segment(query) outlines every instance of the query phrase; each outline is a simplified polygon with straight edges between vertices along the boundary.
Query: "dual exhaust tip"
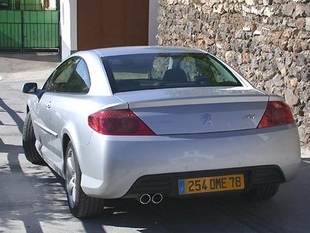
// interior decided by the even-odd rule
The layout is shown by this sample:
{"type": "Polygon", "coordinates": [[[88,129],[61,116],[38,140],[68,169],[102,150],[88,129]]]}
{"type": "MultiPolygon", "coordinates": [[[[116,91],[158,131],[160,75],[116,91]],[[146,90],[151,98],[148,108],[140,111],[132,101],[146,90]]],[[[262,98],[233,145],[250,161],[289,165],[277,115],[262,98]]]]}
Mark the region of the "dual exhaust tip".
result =
{"type": "Polygon", "coordinates": [[[142,194],[139,198],[139,202],[144,205],[149,204],[151,202],[155,204],[157,204],[161,203],[163,199],[163,195],[159,193],[157,193],[153,195],[147,194],[142,194]]]}

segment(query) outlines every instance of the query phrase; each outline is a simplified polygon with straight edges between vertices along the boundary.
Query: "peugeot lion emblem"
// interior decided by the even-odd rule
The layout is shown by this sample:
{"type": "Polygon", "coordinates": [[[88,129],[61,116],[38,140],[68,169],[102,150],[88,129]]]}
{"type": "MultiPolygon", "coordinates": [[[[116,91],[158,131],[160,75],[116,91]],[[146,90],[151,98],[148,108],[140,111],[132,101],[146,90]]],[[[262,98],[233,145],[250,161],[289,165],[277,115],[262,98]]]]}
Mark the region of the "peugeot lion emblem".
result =
{"type": "Polygon", "coordinates": [[[201,118],[203,122],[203,126],[204,125],[212,126],[213,125],[212,122],[212,118],[210,114],[206,113],[204,114],[203,115],[202,113],[201,118]]]}

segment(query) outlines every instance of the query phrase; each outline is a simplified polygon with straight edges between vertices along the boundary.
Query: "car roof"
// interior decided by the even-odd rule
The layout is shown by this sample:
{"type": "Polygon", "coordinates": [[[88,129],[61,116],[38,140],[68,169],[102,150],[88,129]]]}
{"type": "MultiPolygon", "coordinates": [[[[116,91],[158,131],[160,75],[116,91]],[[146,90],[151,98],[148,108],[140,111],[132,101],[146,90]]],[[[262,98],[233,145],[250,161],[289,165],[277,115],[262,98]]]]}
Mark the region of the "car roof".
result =
{"type": "Polygon", "coordinates": [[[125,47],[119,47],[103,48],[90,50],[93,52],[97,54],[98,56],[103,57],[110,56],[127,55],[132,54],[130,55],[137,54],[158,53],[206,53],[203,51],[198,49],[183,47],[163,46],[129,46],[125,47]]]}

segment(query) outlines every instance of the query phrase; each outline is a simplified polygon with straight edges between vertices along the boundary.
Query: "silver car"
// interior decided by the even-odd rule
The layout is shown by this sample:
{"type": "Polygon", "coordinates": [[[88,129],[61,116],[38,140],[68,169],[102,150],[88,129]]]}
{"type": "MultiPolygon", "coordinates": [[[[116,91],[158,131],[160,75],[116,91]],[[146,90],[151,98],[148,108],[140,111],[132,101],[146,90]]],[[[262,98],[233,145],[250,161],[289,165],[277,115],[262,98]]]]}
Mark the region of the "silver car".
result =
{"type": "Polygon", "coordinates": [[[264,200],[273,197],[277,192],[281,183],[291,180],[298,171],[300,160],[300,146],[297,128],[289,106],[278,96],[257,90],[228,65],[211,54],[197,49],[170,47],[119,47],[77,52],[59,65],[39,90],[37,83],[26,83],[23,88],[24,93],[33,94],[27,104],[27,112],[23,133],[23,145],[26,158],[31,162],[37,164],[46,163],[61,176],[65,179],[69,208],[73,215],[79,218],[94,216],[103,213],[105,199],[136,198],[143,204],[153,203],[158,204],[166,197],[186,197],[215,195],[220,193],[239,194],[253,200],[264,200]]]}

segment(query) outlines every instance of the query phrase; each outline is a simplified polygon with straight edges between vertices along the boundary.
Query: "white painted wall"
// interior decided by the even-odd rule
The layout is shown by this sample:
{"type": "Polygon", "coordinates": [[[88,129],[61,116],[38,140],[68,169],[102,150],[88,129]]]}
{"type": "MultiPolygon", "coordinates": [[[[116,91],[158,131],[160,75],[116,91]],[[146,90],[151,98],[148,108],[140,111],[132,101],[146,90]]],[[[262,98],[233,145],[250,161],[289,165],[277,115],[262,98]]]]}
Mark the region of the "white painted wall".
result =
{"type": "MultiPolygon", "coordinates": [[[[44,10],[56,10],[57,8],[56,4],[56,0],[49,0],[49,7],[46,9],[44,10]]],[[[41,3],[43,7],[44,5],[44,0],[41,0],[41,3]]]]}
{"type": "Polygon", "coordinates": [[[156,38],[156,37],[158,33],[158,23],[157,19],[158,15],[159,5],[158,0],[149,0],[149,29],[148,44],[151,45],[156,45],[158,44],[156,38]]]}
{"type": "Polygon", "coordinates": [[[56,4],[56,0],[52,0],[50,1],[49,10],[55,10],[57,8],[56,4]]]}
{"type": "MultiPolygon", "coordinates": [[[[73,52],[77,51],[77,0],[60,0],[60,24],[61,46],[61,59],[63,60],[70,56],[73,52]]],[[[159,5],[157,0],[149,0],[149,33],[148,38],[149,36],[148,43],[150,45],[157,45],[156,37],[158,33],[158,21],[157,21],[159,5]]]]}
{"type": "Polygon", "coordinates": [[[61,46],[61,59],[64,60],[74,52],[77,50],[77,0],[60,0],[60,24],[61,46]]]}

